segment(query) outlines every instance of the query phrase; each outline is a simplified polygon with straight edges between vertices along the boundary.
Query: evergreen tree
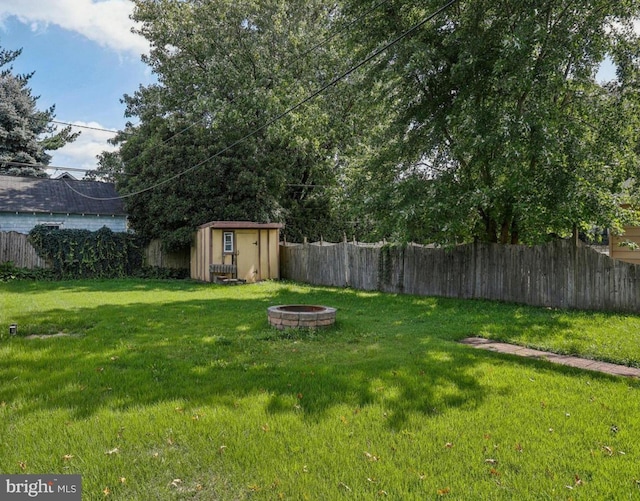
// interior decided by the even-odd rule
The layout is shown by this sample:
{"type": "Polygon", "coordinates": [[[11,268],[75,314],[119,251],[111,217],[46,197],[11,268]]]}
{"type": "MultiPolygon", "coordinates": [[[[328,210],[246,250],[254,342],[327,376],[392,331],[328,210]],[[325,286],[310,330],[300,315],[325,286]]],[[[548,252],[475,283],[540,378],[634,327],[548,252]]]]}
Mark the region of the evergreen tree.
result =
{"type": "Polygon", "coordinates": [[[32,95],[28,83],[33,74],[13,75],[11,63],[20,55],[21,50],[12,51],[0,48],[0,174],[9,175],[44,177],[48,176],[42,167],[48,165],[51,158],[47,151],[55,150],[76,139],[79,133],[72,133],[70,126],[56,132],[56,127],[50,122],[54,118],[55,105],[43,111],[37,110],[36,103],[38,98],[32,95]]]}

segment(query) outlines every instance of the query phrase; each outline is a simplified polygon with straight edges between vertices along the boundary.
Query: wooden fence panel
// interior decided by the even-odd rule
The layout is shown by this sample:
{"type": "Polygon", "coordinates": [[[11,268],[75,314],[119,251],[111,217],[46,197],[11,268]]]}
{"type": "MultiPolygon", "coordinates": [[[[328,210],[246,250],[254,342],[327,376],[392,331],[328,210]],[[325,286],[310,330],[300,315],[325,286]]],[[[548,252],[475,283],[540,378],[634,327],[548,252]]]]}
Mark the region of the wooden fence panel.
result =
{"type": "Polygon", "coordinates": [[[314,284],[340,287],[345,285],[344,274],[344,260],[342,248],[343,244],[331,244],[320,243],[304,245],[304,250],[307,254],[307,281],[314,284]]]}
{"type": "Polygon", "coordinates": [[[531,247],[491,244],[471,244],[448,249],[431,248],[413,244],[401,247],[343,242],[335,245],[287,245],[283,247],[281,270],[282,277],[298,281],[323,285],[350,286],[356,289],[460,298],[478,298],[549,307],[640,312],[640,265],[614,260],[586,246],[576,245],[572,241],[557,240],[548,244],[531,247]]]}
{"type": "Polygon", "coordinates": [[[347,285],[356,289],[369,291],[380,290],[379,270],[381,257],[380,254],[380,245],[376,244],[369,244],[345,243],[345,250],[348,256],[347,260],[349,272],[350,280],[347,285]]]}
{"type": "Polygon", "coordinates": [[[47,267],[46,261],[39,257],[35,250],[28,240],[28,235],[11,231],[13,232],[0,232],[0,263],[11,262],[17,267],[30,269],[47,267]]]}
{"type": "Polygon", "coordinates": [[[190,252],[169,252],[164,249],[162,245],[162,241],[158,239],[153,239],[143,251],[143,259],[146,266],[177,269],[190,269],[190,252]]]}
{"type": "MultiPolygon", "coordinates": [[[[28,235],[16,232],[0,232],[0,263],[11,261],[16,267],[29,269],[40,268],[48,268],[49,266],[46,261],[39,256],[28,240],[28,235]]],[[[144,251],[144,260],[146,265],[168,268],[184,269],[188,269],[190,265],[190,258],[189,253],[182,254],[176,253],[169,253],[163,250],[159,240],[155,240],[144,251]]]]}

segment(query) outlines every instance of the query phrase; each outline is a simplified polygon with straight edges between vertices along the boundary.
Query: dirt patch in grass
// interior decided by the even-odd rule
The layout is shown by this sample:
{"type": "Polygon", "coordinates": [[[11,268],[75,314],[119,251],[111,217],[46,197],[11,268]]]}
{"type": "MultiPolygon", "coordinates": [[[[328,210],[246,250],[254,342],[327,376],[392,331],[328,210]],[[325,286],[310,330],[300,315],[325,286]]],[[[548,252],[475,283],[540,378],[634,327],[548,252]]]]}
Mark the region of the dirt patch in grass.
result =
{"type": "Polygon", "coordinates": [[[60,332],[55,334],[32,335],[26,336],[23,338],[28,339],[47,339],[61,337],[80,337],[80,335],[78,334],[72,334],[60,332]]]}

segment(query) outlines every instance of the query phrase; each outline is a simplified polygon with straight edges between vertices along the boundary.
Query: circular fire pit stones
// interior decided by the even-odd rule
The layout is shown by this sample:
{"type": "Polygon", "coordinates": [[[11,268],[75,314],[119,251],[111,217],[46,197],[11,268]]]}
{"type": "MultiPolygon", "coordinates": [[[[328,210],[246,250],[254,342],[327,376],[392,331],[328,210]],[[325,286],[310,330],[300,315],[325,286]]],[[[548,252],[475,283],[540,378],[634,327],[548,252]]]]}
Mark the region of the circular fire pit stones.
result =
{"type": "Polygon", "coordinates": [[[268,307],[268,320],[270,325],[280,330],[292,328],[304,328],[309,329],[329,327],[335,323],[336,315],[336,309],[331,307],[314,305],[280,305],[268,307]]]}

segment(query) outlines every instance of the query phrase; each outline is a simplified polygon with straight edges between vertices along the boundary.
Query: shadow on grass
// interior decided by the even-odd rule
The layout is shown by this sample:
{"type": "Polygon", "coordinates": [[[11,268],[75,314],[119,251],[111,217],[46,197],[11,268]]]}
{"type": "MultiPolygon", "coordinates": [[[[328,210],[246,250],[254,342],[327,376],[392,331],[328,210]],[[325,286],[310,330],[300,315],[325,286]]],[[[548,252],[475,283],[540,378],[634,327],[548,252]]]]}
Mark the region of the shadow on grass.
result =
{"type": "Polygon", "coordinates": [[[143,291],[191,291],[202,289],[204,283],[190,280],[168,280],[156,279],[136,280],[129,278],[121,279],[101,279],[67,280],[45,282],[33,281],[17,281],[0,283],[0,291],[8,291],[12,293],[47,294],[53,291],[96,292],[104,293],[109,292],[128,292],[132,290],[143,291]]]}
{"type": "MultiPolygon", "coordinates": [[[[16,319],[21,324],[29,324],[34,332],[66,332],[75,336],[46,339],[13,339],[0,343],[6,354],[0,368],[0,400],[21,413],[66,408],[77,418],[85,418],[104,408],[123,411],[164,402],[176,402],[188,409],[211,405],[237,406],[240,400],[256,396],[266,401],[265,411],[274,413],[302,411],[308,419],[318,419],[334,406],[345,405],[355,410],[371,404],[383,405],[391,428],[401,428],[413,413],[431,416],[455,408],[474,409],[492,390],[479,383],[473,369],[490,355],[448,342],[498,322],[510,322],[511,328],[519,328],[512,309],[501,307],[499,319],[487,304],[435,299],[360,293],[356,291],[313,289],[304,294],[286,286],[275,289],[268,298],[235,299],[232,294],[210,300],[194,299],[164,303],[143,303],[40,312],[37,319],[25,317],[16,319]],[[273,304],[305,303],[327,304],[338,308],[338,325],[327,331],[278,333],[267,326],[266,307],[273,304]]],[[[159,283],[148,283],[150,294],[159,283]]]]}

